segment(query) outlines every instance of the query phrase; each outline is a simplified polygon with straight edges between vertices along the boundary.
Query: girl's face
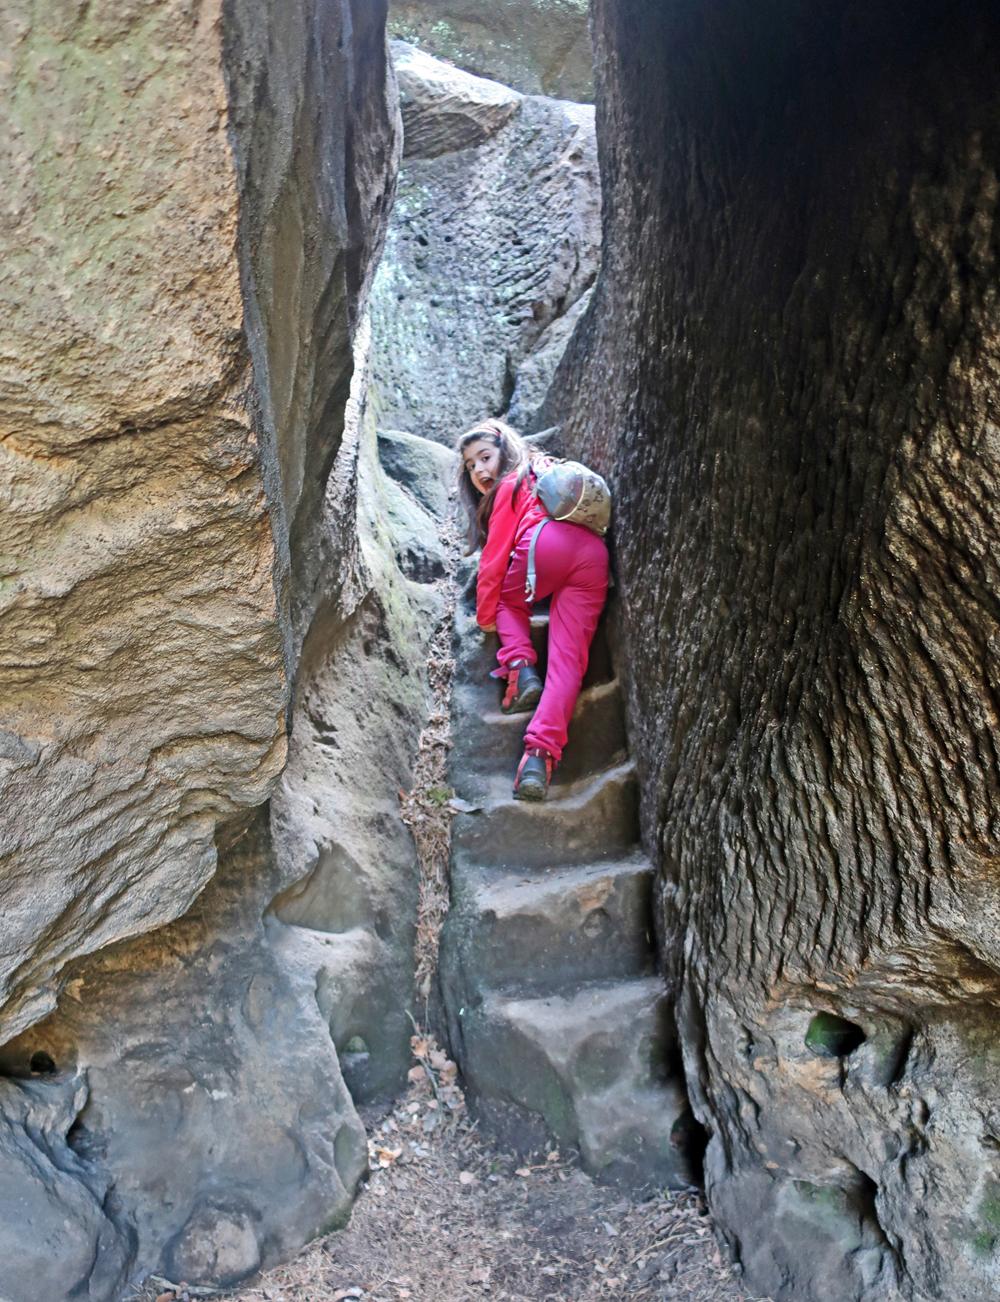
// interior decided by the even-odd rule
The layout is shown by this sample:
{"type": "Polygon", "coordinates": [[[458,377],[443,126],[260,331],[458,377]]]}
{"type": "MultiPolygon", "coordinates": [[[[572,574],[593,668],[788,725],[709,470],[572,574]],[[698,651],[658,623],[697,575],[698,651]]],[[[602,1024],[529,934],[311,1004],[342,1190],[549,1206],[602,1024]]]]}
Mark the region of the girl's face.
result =
{"type": "Polygon", "coordinates": [[[473,485],[480,494],[486,494],[496,483],[500,465],[500,449],[486,438],[476,440],[467,445],[463,451],[464,464],[473,485]]]}

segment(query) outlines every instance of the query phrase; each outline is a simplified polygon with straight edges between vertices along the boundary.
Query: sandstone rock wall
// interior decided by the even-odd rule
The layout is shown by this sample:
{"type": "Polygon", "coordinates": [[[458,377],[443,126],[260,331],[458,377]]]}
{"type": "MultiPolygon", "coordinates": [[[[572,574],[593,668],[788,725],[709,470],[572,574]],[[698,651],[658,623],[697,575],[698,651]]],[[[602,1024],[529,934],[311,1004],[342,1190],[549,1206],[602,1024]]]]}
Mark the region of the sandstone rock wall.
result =
{"type": "Polygon", "coordinates": [[[204,6],[193,24],[188,6],[178,3],[130,10],[65,8],[38,21],[34,4],[4,7],[2,96],[12,123],[5,140],[12,217],[5,229],[0,283],[7,327],[3,358],[4,573],[0,630],[0,699],[3,711],[2,803],[9,814],[2,827],[0,1002],[5,1037],[52,1006],[58,972],[68,959],[182,914],[215,870],[214,831],[220,821],[263,800],[283,764],[286,691],[271,523],[260,471],[261,450],[246,396],[251,383],[235,244],[239,202],[226,131],[227,98],[219,48],[218,5],[204,6]]]}
{"type": "Polygon", "coordinates": [[[996,1145],[1000,1100],[993,1043],[1000,986],[997,916],[997,401],[998,18],[988,5],[850,6],[826,13],[806,4],[596,2],[598,125],[607,219],[601,281],[561,377],[566,442],[612,475],[631,740],[640,761],[645,839],[658,859],[661,939],[676,997],[691,1099],[709,1137],[705,1171],[709,1201],[753,1291],[783,1299],[994,1298],[1000,1285],[996,1145]]]}
{"type": "MultiPolygon", "coordinates": [[[[70,1226],[69,1243],[79,1240],[79,1275],[65,1245],[55,1248],[51,1297],[83,1279],[94,1298],[117,1297],[109,1281],[127,1267],[134,1279],[153,1269],[202,1283],[225,1284],[294,1253],[306,1240],[344,1221],[366,1161],[365,1137],[353,1104],[390,1095],[401,1087],[408,1066],[418,865],[409,836],[398,815],[398,792],[408,785],[414,742],[425,713],[424,649],[441,610],[437,589],[400,573],[383,498],[392,491],[375,462],[373,422],[361,418],[363,403],[350,402],[331,486],[348,460],[359,483],[355,535],[363,594],[354,610],[331,604],[319,610],[306,637],[297,673],[288,761],[272,799],[249,819],[231,820],[217,832],[219,868],[191,911],[171,925],[71,965],[58,1010],[0,1048],[0,1072],[8,1092],[0,1135],[29,1136],[57,1106],[58,1127],[46,1141],[52,1162],[22,1161],[7,1167],[12,1192],[30,1190],[36,1226],[70,1226]]],[[[18,1251],[25,1223],[14,1214],[3,1223],[7,1243],[0,1283],[11,1302],[34,1298],[39,1265],[34,1253],[18,1251]]],[[[354,378],[354,395],[364,395],[369,372],[360,364],[354,378]]]]}
{"type": "Polygon", "coordinates": [[[363,591],[356,525],[360,423],[344,447],[345,413],[357,357],[354,342],[384,238],[398,171],[400,143],[396,86],[385,48],[385,5],[353,0],[284,8],[266,0],[231,0],[224,29],[234,148],[240,197],[240,251],[246,301],[246,329],[253,360],[257,422],[274,457],[266,460],[282,575],[290,574],[286,604],[290,625],[287,652],[294,660],[316,611],[327,601],[351,609],[363,591]]]}
{"type": "Polygon", "coordinates": [[[40,19],[27,3],[1,16],[13,205],[0,277],[10,323],[2,355],[4,496],[3,751],[2,998],[0,1002],[0,1141],[5,1214],[0,1233],[0,1293],[10,1302],[83,1296],[106,1302],[149,1269],[221,1284],[281,1257],[345,1215],[365,1160],[364,1136],[338,1062],[359,1099],[391,1090],[404,1073],[416,865],[395,805],[423,713],[422,647],[437,610],[434,592],[398,571],[367,401],[365,300],[391,197],[400,146],[395,93],[384,50],[384,4],[232,2],[220,5],[77,6],[40,19]]]}
{"type": "Polygon", "coordinates": [[[374,376],[380,423],[450,443],[457,433],[485,415],[506,413],[525,430],[538,429],[537,412],[598,269],[600,192],[592,107],[515,92],[492,81],[473,77],[400,42],[393,43],[403,113],[405,157],[383,259],[373,288],[374,376]]]}

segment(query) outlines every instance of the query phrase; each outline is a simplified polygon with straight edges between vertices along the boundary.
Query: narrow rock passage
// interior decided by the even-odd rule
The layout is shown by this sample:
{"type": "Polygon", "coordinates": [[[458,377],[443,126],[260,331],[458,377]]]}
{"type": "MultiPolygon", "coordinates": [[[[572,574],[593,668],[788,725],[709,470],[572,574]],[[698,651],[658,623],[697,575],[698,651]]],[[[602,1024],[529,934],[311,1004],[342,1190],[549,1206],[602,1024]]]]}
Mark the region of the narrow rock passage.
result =
{"type": "MultiPolygon", "coordinates": [[[[595,1181],[581,1168],[578,1154],[550,1138],[526,1156],[483,1134],[466,1105],[456,1066],[426,1034],[416,1031],[409,1088],[392,1109],[365,1113],[372,1171],[347,1228],[317,1241],[295,1261],[264,1276],[253,1287],[226,1295],[235,1302],[417,1302],[493,1298],[510,1302],[628,1298],[750,1301],[715,1246],[703,1201],[692,1189],[638,1195],[595,1181]]],[[[598,838],[606,831],[611,855],[590,864],[550,867],[536,876],[507,882],[503,872],[480,883],[499,917],[517,914],[519,891],[532,898],[520,911],[535,939],[536,989],[552,986],[554,962],[564,993],[540,1002],[558,1012],[596,989],[614,1011],[611,1029],[655,1050],[655,1039],[636,1034],[636,1017],[659,1002],[647,924],[649,869],[634,845],[634,803],[621,723],[619,691],[603,641],[598,646],[578,717],[576,757],[566,766],[569,780],[613,795],[596,822],[577,814],[598,838]],[[579,951],[564,942],[581,926],[579,951]],[[587,901],[600,901],[596,930],[587,901]]],[[[438,694],[421,745],[414,788],[402,805],[420,848],[424,876],[418,956],[424,993],[447,900],[442,891],[442,864],[447,862],[450,789],[442,785],[450,722],[456,735],[453,764],[480,775],[501,801],[523,720],[496,718],[475,675],[488,654],[458,602],[456,717],[449,721],[444,690],[453,670],[446,642],[437,637],[431,649],[431,680],[438,694]]],[[[477,953],[488,983],[502,989],[513,963],[524,958],[503,934],[477,953]]],[[[587,1030],[588,1003],[577,1031],[600,1052],[587,1030]]],[[[606,1102],[627,1104],[613,1088],[606,1102]]],[[[459,912],[456,920],[463,933],[468,918],[459,912]]]]}
{"type": "MultiPolygon", "coordinates": [[[[521,1152],[551,1140],[578,1151],[588,1172],[630,1187],[688,1187],[697,1176],[697,1133],[682,1086],[667,990],[656,970],[651,905],[652,869],[638,842],[636,777],[627,752],[621,688],[612,664],[603,623],[598,629],[565,754],[545,803],[515,802],[510,788],[528,716],[501,714],[495,682],[488,679],[496,644],[479,633],[469,598],[457,613],[453,783],[464,804],[452,830],[452,905],[442,940],[442,985],[451,1043],[468,1086],[474,1113],[487,1128],[521,1152]]],[[[543,674],[549,617],[541,611],[531,621],[543,674]]]]}

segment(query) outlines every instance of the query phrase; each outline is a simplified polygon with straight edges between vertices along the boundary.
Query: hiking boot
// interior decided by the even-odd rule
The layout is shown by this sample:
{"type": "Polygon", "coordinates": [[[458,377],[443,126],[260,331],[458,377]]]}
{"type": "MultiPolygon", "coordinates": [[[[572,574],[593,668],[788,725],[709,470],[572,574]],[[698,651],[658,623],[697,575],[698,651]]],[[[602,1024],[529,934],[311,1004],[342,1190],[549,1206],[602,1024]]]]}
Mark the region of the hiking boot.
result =
{"type": "Polygon", "coordinates": [[[525,663],[509,666],[506,689],[501,706],[503,712],[509,714],[533,710],[542,695],[543,682],[534,665],[525,663]]]}
{"type": "Polygon", "coordinates": [[[551,754],[540,748],[528,746],[525,750],[519,765],[515,779],[513,793],[516,799],[538,802],[544,800],[547,794],[555,762],[551,754]]]}

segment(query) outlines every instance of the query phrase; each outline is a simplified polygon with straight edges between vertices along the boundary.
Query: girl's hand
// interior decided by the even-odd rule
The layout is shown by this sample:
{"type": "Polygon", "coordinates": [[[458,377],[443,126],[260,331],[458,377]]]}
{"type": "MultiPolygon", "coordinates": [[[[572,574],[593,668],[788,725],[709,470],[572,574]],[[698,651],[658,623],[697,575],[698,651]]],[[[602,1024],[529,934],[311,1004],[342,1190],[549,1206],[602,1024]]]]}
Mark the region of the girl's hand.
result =
{"type": "Polygon", "coordinates": [[[484,625],[480,624],[479,626],[482,631],[486,633],[494,633],[497,631],[497,627],[495,623],[488,625],[484,625]]]}

